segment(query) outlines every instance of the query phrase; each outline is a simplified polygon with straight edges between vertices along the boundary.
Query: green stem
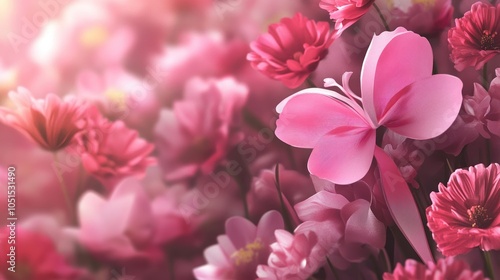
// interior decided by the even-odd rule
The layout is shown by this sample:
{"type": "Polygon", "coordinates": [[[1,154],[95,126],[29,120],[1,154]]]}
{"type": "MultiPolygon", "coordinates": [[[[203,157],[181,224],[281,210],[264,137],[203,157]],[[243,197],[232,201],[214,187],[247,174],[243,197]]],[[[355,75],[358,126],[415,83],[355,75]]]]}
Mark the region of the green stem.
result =
{"type": "Polygon", "coordinates": [[[489,86],[488,88],[488,82],[487,67],[487,63],[485,63],[483,67],[482,76],[482,84],[485,89],[488,90],[489,86]]]}
{"type": "Polygon", "coordinates": [[[326,259],[329,267],[333,274],[336,280],[339,280],[340,279],[338,275],[336,270],[328,257],[326,259]]]}
{"type": "Polygon", "coordinates": [[[371,254],[369,258],[371,262],[374,267],[374,272],[376,275],[378,280],[382,280],[382,274],[383,274],[378,265],[378,263],[377,259],[375,255],[371,254]]]}
{"type": "Polygon", "coordinates": [[[310,87],[316,88],[317,87],[311,79],[309,76],[306,80],[306,84],[310,87]]]}
{"type": "Polygon", "coordinates": [[[293,233],[294,228],[292,222],[291,215],[288,211],[285,205],[285,204],[281,190],[279,171],[279,164],[277,164],[275,170],[275,184],[280,203],[282,214],[284,218],[285,224],[286,229],[290,232],[293,233]]]}
{"type": "Polygon", "coordinates": [[[392,272],[392,269],[388,254],[385,248],[382,248],[381,253],[383,256],[384,263],[386,267],[386,272],[392,272]]]}
{"type": "Polygon", "coordinates": [[[490,280],[494,280],[495,278],[494,271],[493,269],[491,256],[489,251],[482,251],[482,253],[483,257],[487,276],[490,280]]]}
{"type": "Polygon", "coordinates": [[[389,25],[388,24],[380,9],[376,3],[373,3],[373,5],[375,8],[378,14],[381,19],[384,26],[387,31],[390,31],[389,25]]]}
{"type": "MultiPolygon", "coordinates": [[[[66,205],[70,219],[70,222],[73,223],[76,221],[74,214],[72,201],[68,192],[68,189],[65,183],[64,178],[58,167],[54,167],[55,171],[59,181],[59,185],[61,189],[66,205]]],[[[56,164],[59,163],[57,152],[53,152],[54,161],[56,164]]]]}

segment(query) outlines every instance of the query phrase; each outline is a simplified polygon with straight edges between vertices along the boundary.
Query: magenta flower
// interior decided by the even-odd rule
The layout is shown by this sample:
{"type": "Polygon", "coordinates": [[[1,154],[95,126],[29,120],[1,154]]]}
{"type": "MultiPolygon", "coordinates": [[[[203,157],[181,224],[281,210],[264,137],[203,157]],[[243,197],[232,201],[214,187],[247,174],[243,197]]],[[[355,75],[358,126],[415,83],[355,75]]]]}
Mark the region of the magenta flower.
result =
{"type": "Polygon", "coordinates": [[[249,221],[241,217],[233,217],[227,220],[225,225],[226,231],[226,235],[218,236],[218,244],[210,247],[205,250],[204,254],[208,264],[194,269],[194,274],[197,279],[204,280],[220,279],[231,280],[251,280],[256,279],[256,269],[259,264],[265,264],[271,251],[270,244],[276,240],[274,237],[274,231],[284,228],[284,223],[282,217],[278,212],[273,210],[264,214],[256,226],[249,221]]]}
{"type": "Polygon", "coordinates": [[[424,280],[446,280],[450,279],[459,280],[484,280],[485,278],[482,271],[477,271],[473,272],[468,264],[461,260],[454,260],[453,258],[439,259],[436,265],[430,261],[427,267],[423,264],[411,259],[407,259],[404,266],[399,263],[396,266],[393,273],[384,273],[383,278],[385,280],[411,280],[415,279],[424,280]]]}
{"type": "Polygon", "coordinates": [[[477,246],[484,250],[493,250],[500,249],[500,206],[498,202],[500,198],[500,165],[495,163],[486,168],[481,164],[471,167],[467,170],[457,170],[451,176],[447,186],[440,184],[438,193],[432,191],[431,196],[432,204],[426,210],[429,227],[437,244],[438,249],[446,256],[452,256],[466,253],[477,246]]]}
{"type": "Polygon", "coordinates": [[[62,100],[57,96],[53,94],[48,94],[44,100],[38,100],[33,98],[28,90],[20,87],[17,92],[10,92],[9,97],[16,106],[16,110],[4,109],[0,109],[0,120],[27,135],[43,148],[50,151],[56,151],[67,147],[71,142],[73,138],[80,130],[78,124],[82,119],[86,111],[86,107],[75,99],[71,100],[62,100]]]}
{"type": "Polygon", "coordinates": [[[298,12],[293,18],[284,18],[278,23],[269,26],[268,33],[262,35],[255,41],[250,44],[252,51],[247,55],[247,59],[255,69],[260,71],[267,76],[273,79],[281,81],[284,85],[290,88],[296,88],[300,86],[317,67],[320,61],[327,55],[329,46],[333,43],[335,34],[330,32],[329,25],[327,22],[316,22],[307,18],[298,12]]]}
{"type": "Polygon", "coordinates": [[[84,129],[75,137],[77,150],[81,157],[83,166],[88,172],[102,183],[108,188],[112,188],[122,179],[129,176],[143,176],[147,167],[156,163],[156,158],[149,156],[155,147],[139,137],[137,131],[127,128],[122,121],[110,122],[101,116],[98,112],[91,110],[90,116],[87,120],[87,123],[84,129]]]}
{"type": "Polygon", "coordinates": [[[329,12],[331,19],[335,21],[335,28],[339,34],[359,20],[362,16],[366,14],[371,7],[375,0],[320,0],[319,6],[323,9],[329,12]]]}
{"type": "Polygon", "coordinates": [[[462,18],[455,20],[456,27],[451,28],[448,33],[448,40],[451,51],[451,60],[454,62],[456,70],[461,71],[468,67],[473,67],[477,70],[481,68],[491,59],[495,56],[500,53],[500,3],[495,7],[490,4],[481,2],[473,4],[470,11],[466,12],[462,18]]]}
{"type": "Polygon", "coordinates": [[[324,85],[329,86],[338,86],[349,98],[345,97],[334,91],[316,88],[302,90],[281,102],[277,107],[280,116],[277,122],[276,135],[285,142],[293,146],[305,148],[313,148],[308,164],[309,171],[316,176],[340,184],[349,184],[361,179],[367,172],[371,164],[375,148],[375,129],[382,125],[406,137],[416,139],[427,139],[435,137],[442,133],[452,124],[460,109],[462,98],[461,92],[462,83],[458,78],[448,75],[432,75],[432,51],[430,45],[426,39],[401,27],[392,32],[386,32],[374,37],[366,55],[361,72],[361,83],[362,99],[355,95],[347,85],[351,73],[344,74],[343,87],[330,79],[324,85]],[[408,62],[401,66],[400,61],[408,62]],[[361,101],[362,107],[357,103],[361,101]]]}
{"type": "Polygon", "coordinates": [[[162,110],[159,120],[155,127],[156,141],[159,154],[159,162],[165,173],[165,179],[171,181],[186,179],[199,174],[210,174],[225,156],[230,149],[244,137],[238,127],[238,122],[241,111],[246,102],[249,88],[230,77],[220,79],[209,79],[193,78],[186,85],[184,99],[175,103],[172,110],[168,109],[162,110]]]}

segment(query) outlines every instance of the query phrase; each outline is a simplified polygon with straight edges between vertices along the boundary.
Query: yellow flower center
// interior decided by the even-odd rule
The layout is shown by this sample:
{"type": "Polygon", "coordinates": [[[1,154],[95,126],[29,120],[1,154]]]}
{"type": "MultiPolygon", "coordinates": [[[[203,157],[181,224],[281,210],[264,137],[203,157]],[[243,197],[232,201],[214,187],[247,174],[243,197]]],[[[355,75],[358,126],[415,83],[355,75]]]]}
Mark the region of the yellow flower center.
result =
{"type": "Polygon", "coordinates": [[[498,50],[500,47],[500,46],[496,45],[495,42],[495,37],[497,36],[497,32],[496,31],[494,32],[493,33],[487,30],[483,30],[483,33],[480,40],[480,46],[482,50],[498,50]]]}
{"type": "Polygon", "coordinates": [[[260,239],[257,239],[253,242],[248,244],[244,247],[235,252],[231,255],[231,257],[235,262],[236,266],[247,264],[258,258],[259,252],[264,246],[261,241],[260,239]]]}
{"type": "Polygon", "coordinates": [[[104,27],[97,25],[96,26],[92,26],[86,29],[81,33],[80,38],[80,43],[85,47],[90,49],[98,47],[102,45],[106,40],[109,36],[108,32],[104,27]]]}
{"type": "Polygon", "coordinates": [[[113,111],[122,111],[126,109],[126,93],[119,89],[112,87],[106,91],[104,95],[111,103],[113,111]]]}
{"type": "Polygon", "coordinates": [[[492,219],[488,216],[487,209],[482,206],[478,205],[470,207],[467,211],[468,217],[468,218],[471,223],[472,228],[487,228],[489,225],[489,223],[492,219]]]}

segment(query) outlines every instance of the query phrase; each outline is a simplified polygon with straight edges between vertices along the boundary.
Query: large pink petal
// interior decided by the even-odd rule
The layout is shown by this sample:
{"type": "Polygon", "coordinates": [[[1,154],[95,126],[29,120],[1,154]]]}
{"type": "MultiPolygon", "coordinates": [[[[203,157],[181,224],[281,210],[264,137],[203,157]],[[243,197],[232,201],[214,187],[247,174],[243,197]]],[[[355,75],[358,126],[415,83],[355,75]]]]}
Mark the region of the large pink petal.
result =
{"type": "Polygon", "coordinates": [[[257,227],[251,222],[244,218],[240,217],[232,217],[227,220],[225,224],[226,234],[233,244],[237,250],[246,246],[246,245],[255,241],[257,232],[257,227]]]}
{"type": "Polygon", "coordinates": [[[461,107],[462,101],[462,84],[461,80],[454,76],[441,74],[431,76],[413,83],[401,90],[389,103],[387,107],[387,111],[383,112],[379,122],[394,131],[406,137],[421,140],[433,138],[441,134],[447,130],[455,120],[461,107]]]}
{"type": "Polygon", "coordinates": [[[360,107],[346,98],[339,95],[332,91],[321,89],[309,89],[306,92],[302,91],[284,100],[278,105],[277,111],[281,114],[277,122],[276,134],[280,139],[289,144],[296,147],[309,148],[313,148],[322,136],[337,128],[345,126],[350,127],[370,127],[362,116],[351,106],[360,107]],[[348,104],[342,101],[350,102],[348,104]]]}
{"type": "Polygon", "coordinates": [[[421,79],[431,76],[433,59],[432,50],[428,40],[418,35],[403,28],[398,28],[392,32],[384,32],[378,36],[374,36],[368,50],[363,63],[361,74],[361,86],[363,105],[367,113],[373,122],[377,124],[382,113],[393,96],[406,86],[421,79]]]}
{"type": "Polygon", "coordinates": [[[318,142],[312,152],[308,162],[308,168],[311,174],[321,178],[329,180],[337,184],[349,184],[360,180],[368,171],[372,161],[375,144],[375,130],[371,129],[359,129],[355,130],[349,130],[341,132],[332,132],[322,137],[318,142]]]}
{"type": "Polygon", "coordinates": [[[278,211],[273,210],[265,213],[260,220],[257,226],[257,230],[256,237],[261,239],[264,244],[270,244],[275,241],[274,236],[274,231],[278,229],[284,229],[284,221],[281,215],[278,211]]]}
{"type": "Polygon", "coordinates": [[[401,231],[420,257],[424,263],[433,262],[433,256],[428,245],[426,235],[421,220],[417,206],[409,188],[392,159],[380,148],[376,146],[375,151],[375,157],[377,161],[381,179],[382,188],[386,201],[388,207],[395,222],[401,231]]]}

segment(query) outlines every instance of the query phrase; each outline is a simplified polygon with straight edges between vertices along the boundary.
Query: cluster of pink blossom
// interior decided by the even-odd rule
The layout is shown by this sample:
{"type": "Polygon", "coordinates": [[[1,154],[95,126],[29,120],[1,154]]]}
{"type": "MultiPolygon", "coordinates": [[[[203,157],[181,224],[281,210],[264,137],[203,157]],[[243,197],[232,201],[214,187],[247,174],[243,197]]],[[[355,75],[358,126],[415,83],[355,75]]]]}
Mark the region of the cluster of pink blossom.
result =
{"type": "Polygon", "coordinates": [[[500,2],[452,0],[417,1],[349,0],[254,0],[0,0],[0,168],[0,177],[5,187],[0,194],[0,280],[282,280],[400,279],[431,280],[500,279],[500,2]]]}

